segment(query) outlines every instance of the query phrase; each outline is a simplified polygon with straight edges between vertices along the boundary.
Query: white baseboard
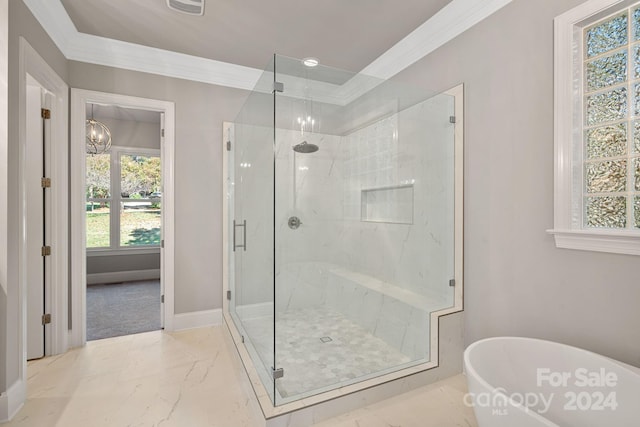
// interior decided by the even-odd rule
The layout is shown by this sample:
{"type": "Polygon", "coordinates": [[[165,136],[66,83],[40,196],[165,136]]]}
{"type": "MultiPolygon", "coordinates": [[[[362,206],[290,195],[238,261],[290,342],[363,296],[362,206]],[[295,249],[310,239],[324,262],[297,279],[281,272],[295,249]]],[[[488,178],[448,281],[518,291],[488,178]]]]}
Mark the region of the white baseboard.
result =
{"type": "Polygon", "coordinates": [[[175,331],[191,329],[210,326],[222,325],[222,309],[213,309],[211,310],[206,310],[187,313],[175,314],[173,318],[173,330],[175,331]]]}
{"type": "Polygon", "coordinates": [[[264,303],[249,304],[236,307],[236,312],[240,319],[250,319],[268,316],[273,316],[273,302],[266,302],[264,303]]]}
{"type": "Polygon", "coordinates": [[[87,285],[96,284],[120,283],[122,282],[144,280],[149,280],[160,279],[160,269],[151,269],[147,270],[139,270],[99,273],[87,274],[87,285]]]}
{"type": "Polygon", "coordinates": [[[6,422],[12,419],[23,406],[26,399],[26,386],[23,380],[19,379],[4,393],[0,394],[0,423],[6,422]]]}

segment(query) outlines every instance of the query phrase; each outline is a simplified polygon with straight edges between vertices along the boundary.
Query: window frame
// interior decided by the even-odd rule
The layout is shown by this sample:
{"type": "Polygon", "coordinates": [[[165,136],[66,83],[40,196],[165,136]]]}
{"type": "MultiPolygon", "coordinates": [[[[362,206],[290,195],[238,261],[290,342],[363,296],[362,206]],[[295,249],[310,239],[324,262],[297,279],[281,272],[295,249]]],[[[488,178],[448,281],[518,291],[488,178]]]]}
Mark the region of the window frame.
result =
{"type": "MultiPolygon", "coordinates": [[[[576,180],[574,176],[576,140],[576,132],[582,133],[583,102],[584,96],[582,87],[583,77],[583,58],[582,53],[583,29],[600,18],[620,11],[636,2],[620,0],[590,0],[568,11],[554,19],[554,159],[555,163],[554,178],[554,228],[547,231],[554,236],[556,247],[562,248],[634,255],[640,255],[640,230],[583,228],[581,218],[577,218],[573,207],[577,196],[583,204],[584,193],[583,189],[584,179],[576,180]]],[[[584,160],[580,154],[580,166],[584,166],[584,160]]],[[[578,139],[582,141],[582,135],[578,139]]]]}
{"type": "Polygon", "coordinates": [[[120,159],[122,155],[135,155],[161,158],[161,150],[159,149],[118,146],[112,146],[109,151],[110,159],[110,197],[109,201],[110,205],[110,243],[109,247],[86,247],[87,256],[122,255],[147,254],[158,253],[161,248],[161,244],[154,245],[122,246],[120,243],[121,236],[120,235],[121,230],[120,223],[121,203],[128,198],[122,198],[121,191],[121,165],[120,159]]]}

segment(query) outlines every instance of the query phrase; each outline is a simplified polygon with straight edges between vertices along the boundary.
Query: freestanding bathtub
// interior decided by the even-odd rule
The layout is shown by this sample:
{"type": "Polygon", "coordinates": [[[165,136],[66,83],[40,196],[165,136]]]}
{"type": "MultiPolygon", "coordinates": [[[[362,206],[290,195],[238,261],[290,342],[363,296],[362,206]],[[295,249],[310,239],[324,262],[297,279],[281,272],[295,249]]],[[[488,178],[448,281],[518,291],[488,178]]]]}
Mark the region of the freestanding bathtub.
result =
{"type": "Polygon", "coordinates": [[[625,364],[585,350],[553,342],[529,338],[507,337],[496,337],[478,341],[470,345],[464,352],[464,362],[469,392],[465,397],[465,404],[473,405],[479,427],[532,427],[537,426],[574,427],[640,427],[640,369],[625,364]]]}

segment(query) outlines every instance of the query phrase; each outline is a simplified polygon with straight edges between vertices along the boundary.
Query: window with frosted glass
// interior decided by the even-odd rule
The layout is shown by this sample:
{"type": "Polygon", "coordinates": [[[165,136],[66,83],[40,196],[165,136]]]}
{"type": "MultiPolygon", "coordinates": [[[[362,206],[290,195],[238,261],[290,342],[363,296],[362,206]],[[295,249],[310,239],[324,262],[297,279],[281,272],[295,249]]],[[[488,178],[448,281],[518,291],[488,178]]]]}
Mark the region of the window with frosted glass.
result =
{"type": "Polygon", "coordinates": [[[585,228],[640,229],[640,103],[640,6],[635,5],[617,14],[603,19],[584,29],[583,60],[583,84],[584,100],[583,133],[584,137],[583,156],[583,204],[584,224],[585,228]]]}

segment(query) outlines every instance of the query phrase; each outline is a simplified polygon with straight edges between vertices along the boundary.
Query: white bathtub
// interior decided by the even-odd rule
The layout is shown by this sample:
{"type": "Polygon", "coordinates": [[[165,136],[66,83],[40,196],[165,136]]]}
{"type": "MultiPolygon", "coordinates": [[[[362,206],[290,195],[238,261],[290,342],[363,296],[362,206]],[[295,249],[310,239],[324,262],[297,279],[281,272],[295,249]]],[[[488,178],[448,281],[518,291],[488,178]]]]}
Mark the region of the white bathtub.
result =
{"type": "Polygon", "coordinates": [[[541,426],[580,427],[640,427],[640,370],[597,354],[567,345],[537,339],[508,337],[498,337],[478,341],[470,345],[464,352],[464,364],[468,382],[469,394],[465,396],[465,403],[473,405],[479,427],[526,427],[541,426]]]}

